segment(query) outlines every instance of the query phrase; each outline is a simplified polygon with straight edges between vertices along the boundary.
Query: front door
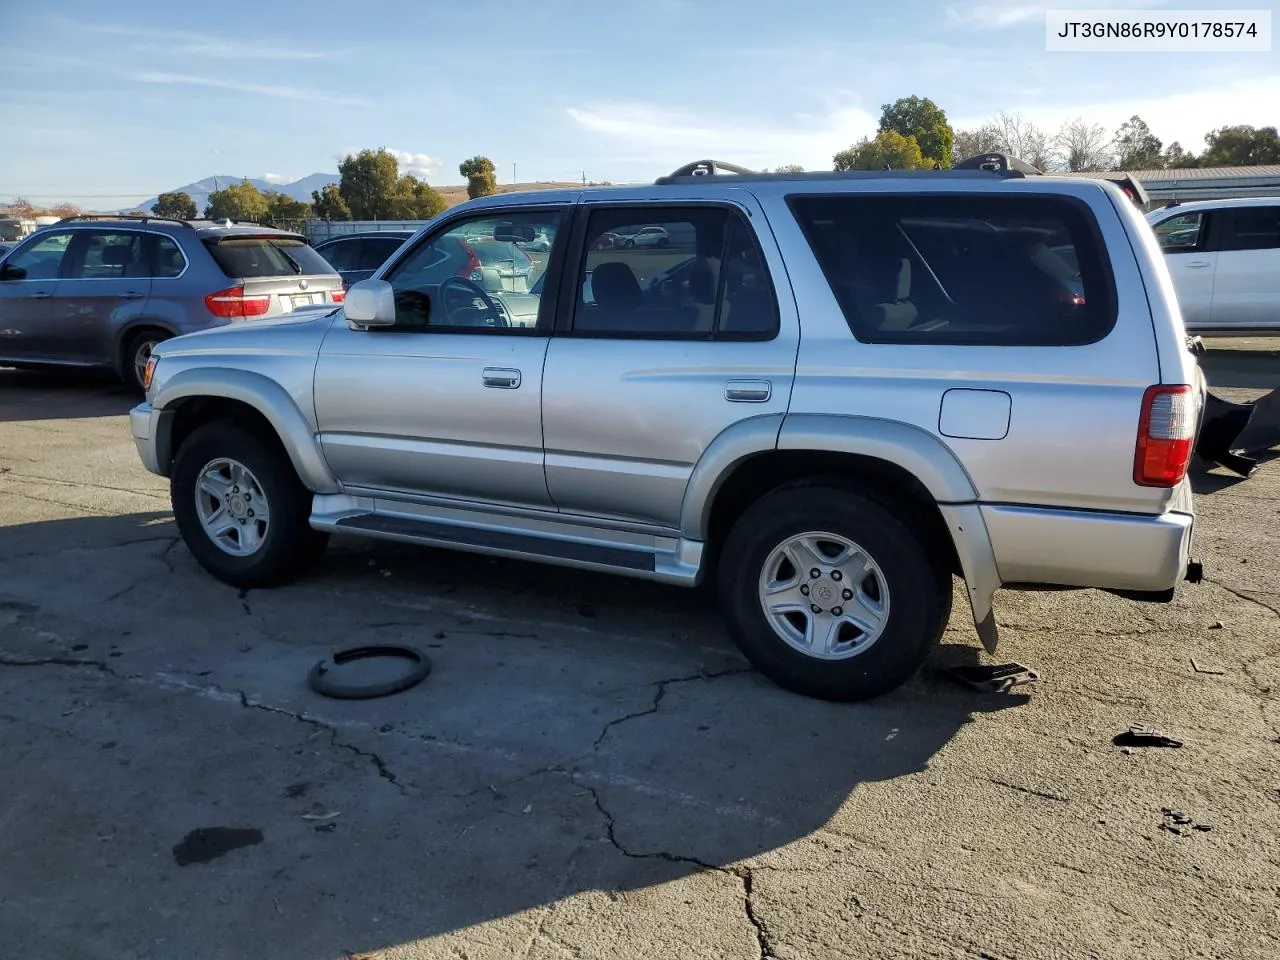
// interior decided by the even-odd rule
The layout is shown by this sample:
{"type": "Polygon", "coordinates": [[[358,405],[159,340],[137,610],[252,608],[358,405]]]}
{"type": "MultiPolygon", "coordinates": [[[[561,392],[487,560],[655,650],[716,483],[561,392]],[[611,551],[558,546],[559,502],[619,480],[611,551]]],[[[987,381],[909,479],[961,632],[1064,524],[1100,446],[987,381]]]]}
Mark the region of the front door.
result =
{"type": "Polygon", "coordinates": [[[1208,243],[1210,221],[1217,213],[1194,212],[1172,217],[1157,224],[1154,228],[1158,241],[1164,251],[1185,325],[1190,328],[1202,328],[1212,323],[1212,310],[1218,254],[1210,249],[1208,243]]]}
{"type": "Polygon", "coordinates": [[[56,341],[50,332],[53,297],[59,281],[59,273],[72,236],[71,231],[49,231],[32,238],[9,255],[0,271],[0,356],[15,359],[56,359],[56,341]]]}
{"type": "Polygon", "coordinates": [[[52,313],[50,329],[58,341],[60,353],[68,360],[93,363],[114,363],[118,331],[143,313],[150,293],[151,279],[146,248],[151,236],[143,232],[125,229],[110,229],[99,231],[78,230],[68,252],[52,313]]]}
{"type": "MultiPolygon", "coordinates": [[[[658,206],[647,203],[591,203],[582,208],[583,227],[575,231],[574,254],[566,263],[564,303],[548,353],[542,399],[547,479],[551,496],[561,512],[676,528],[689,478],[700,457],[716,437],[740,420],[786,413],[794,375],[798,330],[793,308],[781,310],[765,263],[777,261],[777,249],[757,238],[740,206],[708,202],[658,206]],[[628,242],[647,228],[664,242],[628,242]]],[[[755,223],[764,216],[753,209],[755,223]]]]}
{"type": "MultiPolygon", "coordinates": [[[[565,208],[541,207],[450,220],[405,253],[386,277],[395,292],[398,316],[394,326],[357,331],[338,321],[322,344],[315,380],[315,403],[323,451],[332,470],[348,490],[417,495],[527,507],[550,508],[543,465],[541,402],[543,368],[552,320],[550,298],[536,312],[538,323],[523,327],[501,293],[484,291],[470,276],[470,267],[451,255],[461,237],[520,238],[545,225],[554,233],[565,208]]],[[[547,258],[560,256],[555,242],[547,258]]]]}

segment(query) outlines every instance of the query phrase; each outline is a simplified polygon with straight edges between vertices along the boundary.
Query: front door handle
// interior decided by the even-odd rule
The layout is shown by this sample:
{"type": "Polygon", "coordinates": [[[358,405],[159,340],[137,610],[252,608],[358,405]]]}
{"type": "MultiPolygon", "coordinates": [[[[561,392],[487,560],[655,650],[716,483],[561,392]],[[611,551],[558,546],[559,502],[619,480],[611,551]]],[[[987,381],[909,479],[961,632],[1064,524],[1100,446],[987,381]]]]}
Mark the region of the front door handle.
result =
{"type": "Polygon", "coordinates": [[[144,295],[142,293],[134,291],[129,291],[121,295],[121,299],[135,299],[140,298],[144,295]]]}
{"type": "Polygon", "coordinates": [[[726,400],[738,402],[749,402],[760,403],[768,401],[771,396],[771,382],[767,380],[731,380],[726,382],[725,391],[726,400]]]}
{"type": "Polygon", "coordinates": [[[1186,267],[1196,269],[1209,267],[1211,264],[1207,261],[1196,261],[1187,263],[1186,267]]]}
{"type": "Polygon", "coordinates": [[[42,291],[31,294],[31,299],[46,299],[51,297],[53,295],[49,292],[42,291]]]}
{"type": "Polygon", "coordinates": [[[485,387],[505,389],[517,389],[521,383],[521,370],[510,368],[486,367],[483,371],[482,380],[485,387]]]}

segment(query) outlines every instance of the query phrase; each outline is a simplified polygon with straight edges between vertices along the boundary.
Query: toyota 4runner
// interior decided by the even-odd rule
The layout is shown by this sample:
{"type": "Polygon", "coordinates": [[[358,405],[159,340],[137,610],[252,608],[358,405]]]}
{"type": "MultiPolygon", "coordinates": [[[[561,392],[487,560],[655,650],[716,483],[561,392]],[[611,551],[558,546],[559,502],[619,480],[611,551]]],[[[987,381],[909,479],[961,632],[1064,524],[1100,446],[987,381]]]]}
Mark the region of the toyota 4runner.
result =
{"type": "Polygon", "coordinates": [[[317,558],[329,533],[355,534],[604,571],[689,587],[713,580],[733,637],[752,663],[781,686],[815,697],[865,699],[899,686],[921,666],[950,618],[953,574],[964,579],[978,634],[990,651],[998,639],[992,599],[1000,586],[1102,587],[1139,600],[1168,600],[1188,569],[1194,507],[1186,474],[1205,394],[1156,236],[1119,188],[1101,181],[1023,175],[1018,169],[763,175],[705,160],[647,186],[505,194],[464,203],[425,227],[331,313],[201,331],[157,344],[146,371],[146,401],[131,412],[132,433],[147,469],[170,478],[175,520],[192,554],[214,577],[247,588],[283,581],[317,558]],[[546,236],[518,311],[503,292],[484,289],[449,252],[457,235],[517,244],[546,236]],[[609,243],[659,227],[666,244],[609,243]]]}

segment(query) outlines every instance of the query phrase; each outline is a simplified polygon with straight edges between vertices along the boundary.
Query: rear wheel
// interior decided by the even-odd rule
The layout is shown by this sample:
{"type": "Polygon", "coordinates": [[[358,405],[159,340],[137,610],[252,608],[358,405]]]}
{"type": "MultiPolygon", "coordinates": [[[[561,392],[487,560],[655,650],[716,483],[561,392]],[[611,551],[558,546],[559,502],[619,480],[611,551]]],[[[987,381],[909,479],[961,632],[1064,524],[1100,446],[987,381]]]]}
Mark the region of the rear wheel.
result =
{"type": "Polygon", "coordinates": [[[782,687],[807,696],[840,701],[866,700],[883,694],[905,682],[922,666],[950,618],[951,586],[949,570],[932,560],[924,536],[887,506],[841,487],[800,483],[768,494],[743,512],[724,543],[720,568],[721,602],[733,636],[743,653],[760,671],[782,687]]]}
{"type": "Polygon", "coordinates": [[[160,343],[169,338],[169,334],[160,330],[145,330],[129,338],[124,354],[124,378],[129,385],[139,391],[145,391],[145,369],[155,347],[160,343]]]}
{"type": "Polygon", "coordinates": [[[291,578],[322,555],[328,536],[309,527],[312,494],[303,486],[285,452],[228,421],[217,421],[198,428],[180,445],[171,476],[171,497],[176,523],[192,555],[211,574],[229,584],[245,588],[271,585],[291,578]]]}

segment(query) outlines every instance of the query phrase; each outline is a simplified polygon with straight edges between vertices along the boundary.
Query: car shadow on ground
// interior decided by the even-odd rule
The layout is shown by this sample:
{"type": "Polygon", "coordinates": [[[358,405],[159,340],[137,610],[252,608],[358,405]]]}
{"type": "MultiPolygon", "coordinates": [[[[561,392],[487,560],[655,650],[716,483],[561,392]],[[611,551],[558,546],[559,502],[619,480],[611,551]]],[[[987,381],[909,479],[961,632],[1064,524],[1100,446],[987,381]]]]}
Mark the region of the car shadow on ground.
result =
{"type": "MultiPolygon", "coordinates": [[[[8,726],[9,764],[21,757],[23,790],[7,803],[49,796],[48,809],[1,809],[0,861],[23,864],[39,853],[41,875],[59,876],[60,892],[27,923],[63,925],[58,938],[122,952],[163,937],[172,956],[248,955],[272,928],[270,956],[290,960],[403,945],[547,906],[577,892],[599,891],[602,912],[619,897],[703,873],[739,906],[750,897],[750,870],[740,862],[802,844],[857,846],[857,824],[837,817],[859,787],[918,773],[976,714],[1021,705],[1022,695],[980,695],[941,677],[936,667],[978,662],[976,646],[946,641],[926,670],[902,688],[869,704],[839,705],[791,696],[744,667],[718,631],[704,595],[671,587],[479,556],[356,541],[338,542],[306,580],[246,596],[214,582],[191,562],[165,513],[49,521],[0,528],[0,654],[19,659],[39,635],[45,658],[97,662],[99,643],[113,643],[105,671],[64,669],[52,679],[82,689],[71,709],[44,690],[5,699],[8,719],[32,712],[32,722],[8,726]],[[357,704],[336,704],[306,690],[301,669],[273,687],[281,662],[313,663],[337,641],[364,643],[393,615],[415,643],[437,636],[437,671],[416,693],[357,704]],[[170,854],[194,829],[253,826],[263,841],[197,865],[179,865],[170,854]],[[50,586],[45,566],[71,580],[122,548],[145,571],[139,587],[50,586]],[[272,630],[251,655],[226,638],[242,604],[272,630]],[[331,777],[325,804],[346,813],[332,825],[303,823],[286,799],[316,800],[331,777]],[[113,925],[119,876],[148,907],[113,925]],[[60,817],[66,796],[95,795],[92,817],[60,817]],[[74,596],[88,649],[75,650],[76,627],[54,599],[74,596]],[[412,603],[444,596],[459,613],[412,612],[412,603]],[[708,648],[720,648],[730,668],[704,671],[708,648]],[[156,687],[155,676],[172,676],[178,663],[190,681],[156,687]],[[130,843],[100,843],[104,819],[130,843]],[[41,729],[60,730],[47,744],[34,739],[41,729]],[[139,619],[140,589],[152,614],[139,619]]],[[[10,871],[0,894],[15,894],[24,871],[10,871]]]]}
{"type": "Polygon", "coordinates": [[[73,370],[61,371],[25,370],[0,367],[0,422],[28,421],[120,416],[142,401],[141,393],[131,390],[108,373],[73,370]]]}

